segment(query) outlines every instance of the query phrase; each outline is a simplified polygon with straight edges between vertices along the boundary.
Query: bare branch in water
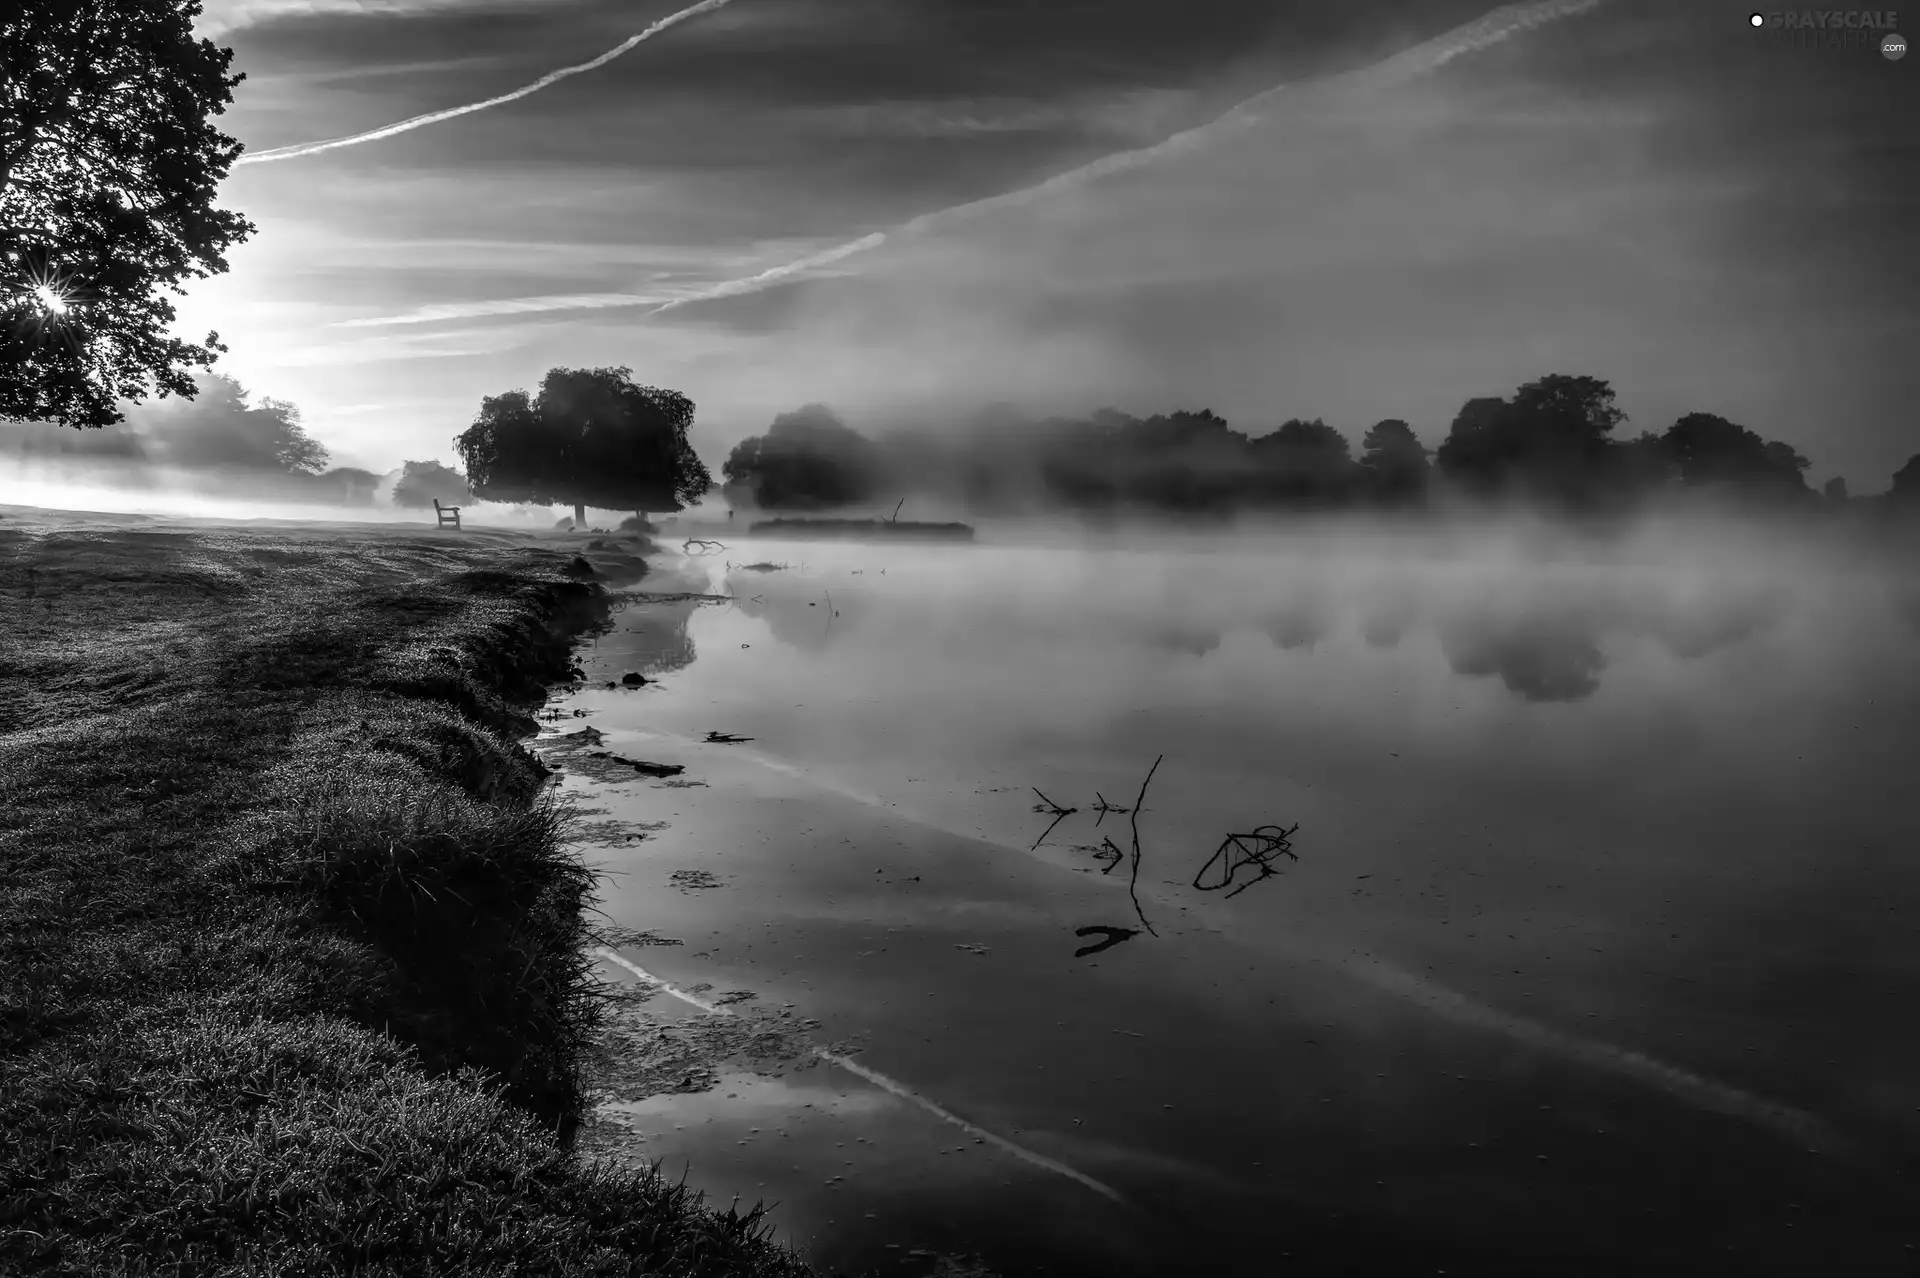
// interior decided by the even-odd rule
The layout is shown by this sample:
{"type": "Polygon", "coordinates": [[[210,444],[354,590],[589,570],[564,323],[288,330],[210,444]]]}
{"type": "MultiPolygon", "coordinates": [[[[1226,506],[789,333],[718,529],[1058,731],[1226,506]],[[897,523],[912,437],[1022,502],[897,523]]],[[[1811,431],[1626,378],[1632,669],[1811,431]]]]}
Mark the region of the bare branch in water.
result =
{"type": "Polygon", "coordinates": [[[1137,822],[1138,814],[1143,805],[1145,794],[1153,776],[1164,756],[1157,757],[1143,782],[1130,815],[1130,824],[1132,832],[1132,853],[1129,889],[1138,916],[1149,934],[1157,936],[1140,905],[1137,893],[1137,881],[1141,855],[1137,822]]]}
{"type": "Polygon", "coordinates": [[[1227,894],[1227,900],[1256,883],[1279,874],[1272,863],[1282,855],[1297,862],[1298,858],[1289,845],[1290,836],[1300,827],[1285,828],[1272,824],[1259,826],[1249,833],[1229,833],[1214,854],[1195,876],[1192,886],[1204,892],[1228,888],[1240,870],[1249,866],[1255,868],[1256,876],[1242,883],[1227,894]],[[1220,865],[1220,882],[1206,884],[1201,881],[1216,864],[1220,865]]]}
{"type": "Polygon", "coordinates": [[[1076,813],[1078,809],[1061,805],[1052,800],[1036,787],[1031,787],[1043,802],[1044,807],[1036,805],[1034,810],[1061,815],[1076,813]]]}

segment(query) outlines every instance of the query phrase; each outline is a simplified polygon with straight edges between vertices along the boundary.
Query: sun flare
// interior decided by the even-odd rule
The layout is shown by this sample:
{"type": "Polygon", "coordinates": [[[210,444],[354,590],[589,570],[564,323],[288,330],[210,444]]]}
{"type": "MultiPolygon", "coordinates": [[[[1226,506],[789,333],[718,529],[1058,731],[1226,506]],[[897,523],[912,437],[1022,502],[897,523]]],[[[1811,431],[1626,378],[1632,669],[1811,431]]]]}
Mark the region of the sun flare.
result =
{"type": "Polygon", "coordinates": [[[68,303],[65,297],[60,291],[50,284],[38,284],[33,290],[34,297],[44,311],[53,315],[65,314],[68,310],[68,303]]]}

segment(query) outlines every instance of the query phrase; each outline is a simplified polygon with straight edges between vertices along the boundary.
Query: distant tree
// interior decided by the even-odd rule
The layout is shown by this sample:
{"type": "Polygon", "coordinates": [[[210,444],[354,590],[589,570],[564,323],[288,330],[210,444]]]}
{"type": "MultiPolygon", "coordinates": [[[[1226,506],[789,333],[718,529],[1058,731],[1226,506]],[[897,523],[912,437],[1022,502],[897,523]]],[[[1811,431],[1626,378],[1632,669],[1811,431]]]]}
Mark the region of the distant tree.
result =
{"type": "Polygon", "coordinates": [[[313,476],[311,486],[314,492],[332,500],[351,505],[371,505],[382,478],[370,471],[354,467],[336,467],[313,476]]]}
{"type": "Polygon", "coordinates": [[[1426,491],[1430,469],[1429,450],[1419,440],[1407,422],[1399,419],[1384,419],[1368,429],[1362,440],[1363,452],[1359,463],[1364,473],[1366,486],[1378,499],[1391,503],[1399,503],[1417,498],[1426,491]]]}
{"type": "Polygon", "coordinates": [[[392,499],[395,506],[412,509],[430,509],[436,500],[445,505],[457,505],[472,497],[465,475],[437,461],[408,461],[403,462],[402,472],[393,489],[392,499]]]}
{"type": "Polygon", "coordinates": [[[1915,454],[1892,476],[1889,497],[1898,503],[1920,503],[1920,454],[1915,454]]]}
{"type": "Polygon", "coordinates": [[[1811,463],[1785,443],[1765,440],[1756,433],[1717,415],[1695,411],[1678,418],[1661,439],[1678,467],[1681,480],[1691,486],[1717,484],[1783,491],[1804,491],[1803,473],[1811,463]]]}
{"type": "Polygon", "coordinates": [[[1119,471],[1121,491],[1132,500],[1154,508],[1184,515],[1219,514],[1232,508],[1246,487],[1248,439],[1220,416],[1205,408],[1136,419],[1107,409],[1076,431],[1090,462],[1094,453],[1107,452],[1109,468],[1119,471]]]}
{"type": "Polygon", "coordinates": [[[194,470],[230,470],[312,475],[324,470],[328,455],[326,448],[306,434],[297,406],[286,401],[265,397],[250,405],[248,392],[234,377],[212,373],[199,378],[198,395],[189,400],[157,405],[138,411],[133,424],[146,441],[148,456],[158,463],[194,470]]]}
{"type": "Polygon", "coordinates": [[[1844,478],[1836,476],[1826,482],[1822,489],[1823,496],[1831,504],[1838,506],[1844,506],[1849,500],[1848,484],[1844,478]]]}
{"type": "Polygon", "coordinates": [[[1579,503],[1591,498],[1602,483],[1607,467],[1609,434],[1626,416],[1614,404],[1614,392],[1605,379],[1554,373],[1521,386],[1511,400],[1480,398],[1467,401],[1434,457],[1440,471],[1469,490],[1487,494],[1505,492],[1579,503]]]}
{"type": "Polygon", "coordinates": [[[867,502],[876,496],[883,471],[880,456],[872,441],[846,425],[826,404],[810,404],[775,417],[766,435],[747,438],[734,448],[721,470],[735,492],[750,495],[755,505],[768,510],[823,509],[867,502]]]}
{"type": "Polygon", "coordinates": [[[1644,430],[1638,437],[1613,443],[1605,455],[1604,487],[1612,497],[1629,501],[1665,490],[1675,481],[1676,464],[1660,436],[1644,430]]]}
{"type": "Polygon", "coordinates": [[[700,501],[712,478],[687,439],[695,405],[680,392],[636,385],[628,368],[550,369],[536,399],[519,390],[484,399],[475,423],[453,441],[474,495],[485,500],[573,505],[576,525],[585,525],[585,506],[633,511],[643,519],[648,511],[675,511],[700,501]]]}
{"type": "Polygon", "coordinates": [[[1346,499],[1364,474],[1351,457],[1350,443],[1339,431],[1319,420],[1291,419],[1267,435],[1256,437],[1249,442],[1247,453],[1252,470],[1251,486],[1257,499],[1284,504],[1329,504],[1346,499]]]}
{"type": "Polygon", "coordinates": [[[0,331],[0,418],[96,428],[123,420],[121,401],[139,401],[150,391],[193,398],[192,367],[208,367],[223,347],[214,333],[197,345],[167,335],[176,312],[158,291],[226,271],[224,252],[256,229],[239,214],[214,207],[215,191],[242,147],[209,123],[232,101],[232,89],[245,77],[227,74],[233,52],[192,35],[198,0],[29,0],[0,22],[0,331]]]}

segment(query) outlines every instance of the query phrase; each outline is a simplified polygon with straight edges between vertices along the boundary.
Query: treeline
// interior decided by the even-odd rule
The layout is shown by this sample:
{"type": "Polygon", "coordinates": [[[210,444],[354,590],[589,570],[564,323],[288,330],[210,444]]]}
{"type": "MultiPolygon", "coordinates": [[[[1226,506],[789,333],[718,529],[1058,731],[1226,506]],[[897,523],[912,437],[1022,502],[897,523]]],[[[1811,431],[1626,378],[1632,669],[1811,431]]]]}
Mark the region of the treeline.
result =
{"type": "MultiPolygon", "coordinates": [[[[768,510],[803,511],[885,503],[907,495],[928,495],[983,513],[1047,507],[1093,513],[1138,509],[1188,516],[1227,515],[1244,511],[1419,507],[1446,498],[1516,501],[1578,509],[1620,508],[1689,488],[1767,506],[1821,505],[1805,478],[1810,461],[1790,447],[1709,413],[1687,413],[1662,432],[1616,438],[1624,417],[1606,380],[1556,373],[1523,385],[1509,398],[1474,398],[1462,406],[1437,450],[1425,447],[1407,422],[1388,418],[1367,429],[1356,450],[1345,435],[1319,420],[1289,420],[1271,432],[1250,437],[1207,409],[1141,417],[1106,408],[1085,417],[1028,418],[1009,410],[992,410],[949,430],[896,432],[870,440],[818,403],[776,418],[766,434],[741,441],[722,467],[729,498],[768,510]]],[[[1920,455],[1893,477],[1893,499],[1920,498],[1920,455]]],[[[1835,480],[1825,490],[1827,502],[1846,500],[1845,484],[1835,480]]]]}
{"type": "Polygon", "coordinates": [[[296,405],[270,397],[254,398],[237,379],[221,373],[196,378],[196,395],[123,407],[123,421],[102,428],[78,430],[45,421],[0,426],[0,457],[63,466],[111,482],[140,482],[143,473],[159,466],[201,479],[209,488],[240,487],[269,499],[371,507],[383,492],[394,507],[430,509],[435,498],[452,505],[472,497],[464,475],[438,461],[406,461],[401,468],[382,474],[352,466],[330,466],[328,449],[308,434],[296,405]]]}

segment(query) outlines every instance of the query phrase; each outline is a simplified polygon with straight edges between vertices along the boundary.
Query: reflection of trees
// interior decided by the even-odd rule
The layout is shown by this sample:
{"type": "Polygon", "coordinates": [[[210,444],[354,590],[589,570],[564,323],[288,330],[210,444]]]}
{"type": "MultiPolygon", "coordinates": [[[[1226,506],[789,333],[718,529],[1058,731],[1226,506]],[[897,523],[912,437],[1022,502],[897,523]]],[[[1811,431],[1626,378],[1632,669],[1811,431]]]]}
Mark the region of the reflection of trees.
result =
{"type": "Polygon", "coordinates": [[[1261,628],[1275,644],[1283,649],[1310,648],[1326,636],[1330,630],[1331,614],[1327,600],[1318,596],[1303,596],[1268,614],[1261,628]]]}
{"type": "Polygon", "coordinates": [[[1594,693],[1606,664],[1598,643],[1611,632],[1652,638],[1680,659],[1694,660],[1754,636],[1782,616],[1786,601],[1774,591],[1723,596],[1707,602],[1682,605],[1669,598],[1619,595],[1554,606],[1536,604],[1486,613],[1457,612],[1438,625],[1443,650],[1456,673],[1472,676],[1498,675],[1509,688],[1531,701],[1577,701],[1594,693]]]}
{"type": "Polygon", "coordinates": [[[1775,592],[1758,592],[1739,596],[1728,597],[1704,607],[1684,609],[1667,602],[1643,609],[1636,618],[1638,631],[1652,635],[1676,656],[1689,659],[1700,657],[1753,636],[1774,623],[1786,609],[1785,599],[1775,592]]]}
{"type": "Polygon", "coordinates": [[[1606,662],[1597,645],[1600,629],[1592,617],[1575,612],[1555,616],[1544,612],[1499,618],[1463,615],[1447,619],[1438,626],[1442,647],[1454,672],[1468,676],[1498,675],[1506,686],[1529,701],[1569,701],[1583,699],[1596,691],[1606,662]]]}
{"type": "Polygon", "coordinates": [[[689,619],[700,603],[697,599],[641,604],[629,610],[620,629],[630,642],[632,662],[641,673],[650,676],[673,672],[690,665],[697,655],[694,642],[688,630],[689,619]]]}
{"type": "Polygon", "coordinates": [[[808,653],[823,650],[860,622],[869,609],[865,594],[852,584],[826,585],[778,573],[734,573],[727,576],[725,590],[735,597],[737,607],[748,616],[764,619],[775,639],[808,653]],[[833,594],[831,612],[827,600],[828,590],[833,594]]]}
{"type": "Polygon", "coordinates": [[[1223,636],[1219,631],[1177,622],[1163,625],[1148,633],[1145,641],[1153,648],[1200,657],[1220,646],[1223,636]]]}
{"type": "Polygon", "coordinates": [[[1379,648],[1392,648],[1397,645],[1407,629],[1418,618],[1418,609],[1412,598],[1397,597],[1392,599],[1375,602],[1365,610],[1361,621],[1363,638],[1369,646],[1379,648]]]}

